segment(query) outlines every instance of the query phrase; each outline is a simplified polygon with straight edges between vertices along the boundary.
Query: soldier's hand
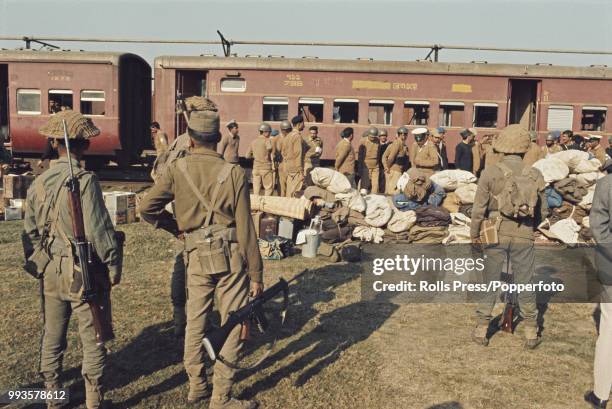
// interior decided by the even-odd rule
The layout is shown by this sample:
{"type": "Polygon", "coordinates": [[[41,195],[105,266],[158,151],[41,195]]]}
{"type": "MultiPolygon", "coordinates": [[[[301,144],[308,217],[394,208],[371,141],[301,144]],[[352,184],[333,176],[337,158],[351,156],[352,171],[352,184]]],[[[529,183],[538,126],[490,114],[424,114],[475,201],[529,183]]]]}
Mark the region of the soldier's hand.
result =
{"type": "Polygon", "coordinates": [[[264,287],[263,283],[259,283],[252,281],[251,281],[250,285],[250,289],[249,296],[253,298],[255,298],[259,297],[263,293],[264,287]]]}

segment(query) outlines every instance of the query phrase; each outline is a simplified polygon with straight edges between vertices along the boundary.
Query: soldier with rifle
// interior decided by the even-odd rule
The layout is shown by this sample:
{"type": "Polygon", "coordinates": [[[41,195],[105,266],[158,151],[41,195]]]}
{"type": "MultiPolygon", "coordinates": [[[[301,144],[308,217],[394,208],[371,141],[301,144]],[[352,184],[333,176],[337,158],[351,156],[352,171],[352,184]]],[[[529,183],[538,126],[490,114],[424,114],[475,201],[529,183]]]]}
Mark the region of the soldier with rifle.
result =
{"type": "MultiPolygon", "coordinates": [[[[187,322],[185,338],[184,363],[189,380],[188,402],[198,402],[210,396],[211,392],[206,376],[202,341],[205,335],[206,323],[212,313],[214,301],[221,316],[221,326],[225,325],[232,311],[238,311],[248,303],[248,296],[259,297],[263,291],[262,270],[263,266],[250,209],[249,191],[244,170],[238,166],[225,162],[216,151],[216,146],[220,139],[218,112],[208,110],[192,112],[188,126],[191,148],[184,156],[168,164],[167,168],[141,202],[140,213],[143,220],[183,238],[185,247],[183,254],[187,271],[187,322]],[[173,200],[175,201],[175,218],[163,208],[173,200]]],[[[210,409],[251,409],[258,405],[252,401],[243,401],[232,398],[231,391],[234,380],[235,370],[230,364],[236,361],[242,345],[240,339],[241,327],[237,326],[231,330],[220,352],[225,359],[215,363],[210,409]]]]}
{"type": "MultiPolygon", "coordinates": [[[[59,157],[56,164],[36,178],[28,192],[25,207],[24,231],[22,236],[26,261],[25,270],[40,280],[44,326],[39,370],[49,391],[61,388],[62,357],[66,346],[66,334],[71,313],[77,317],[83,350],[82,374],[84,378],[87,408],[98,408],[102,405],[104,393],[103,375],[106,358],[104,343],[114,337],[111,324],[110,293],[111,285],[117,285],[121,278],[122,236],[116,236],[109,214],[105,207],[99,182],[95,175],[80,168],[79,160],[89,145],[89,139],[98,135],[99,131],[90,120],[75,112],[68,110],[53,115],[47,124],[40,129],[40,134],[57,140],[59,157]]],[[[58,403],[48,401],[48,407],[59,407],[58,403]]]]}

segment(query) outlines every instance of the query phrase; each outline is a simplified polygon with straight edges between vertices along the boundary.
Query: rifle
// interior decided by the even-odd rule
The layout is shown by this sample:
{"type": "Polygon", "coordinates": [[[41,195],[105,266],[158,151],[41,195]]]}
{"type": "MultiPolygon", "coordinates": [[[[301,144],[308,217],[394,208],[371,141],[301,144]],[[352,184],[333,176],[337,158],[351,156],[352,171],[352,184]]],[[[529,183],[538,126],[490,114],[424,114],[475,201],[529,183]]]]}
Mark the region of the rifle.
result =
{"type": "MultiPolygon", "coordinates": [[[[514,312],[518,304],[517,299],[517,294],[512,292],[506,292],[504,295],[505,306],[502,315],[502,321],[500,325],[501,330],[509,333],[513,333],[514,312]]],[[[508,258],[507,265],[507,282],[511,285],[514,281],[514,274],[510,272],[510,262],[508,258]]]]}
{"type": "Polygon", "coordinates": [[[73,171],[71,161],[69,140],[65,120],[63,120],[64,138],[66,146],[68,158],[68,164],[70,177],[67,183],[69,208],[71,214],[72,228],[74,239],[74,245],[77,258],[76,262],[81,271],[83,291],[81,296],[81,300],[89,305],[92,314],[96,337],[99,345],[114,339],[114,335],[110,315],[110,311],[106,312],[106,307],[99,303],[93,275],[89,269],[89,265],[93,262],[91,251],[91,244],[86,240],[80,193],[80,184],[73,171]]]}
{"type": "MultiPolygon", "coordinates": [[[[249,302],[243,307],[234,312],[230,312],[226,323],[222,326],[213,330],[210,334],[206,335],[203,340],[203,344],[208,355],[214,361],[218,359],[230,367],[234,367],[233,363],[226,362],[220,354],[220,352],[231,332],[237,325],[247,322],[254,322],[263,333],[267,328],[268,324],[263,311],[263,305],[275,297],[279,293],[283,292],[283,309],[281,313],[281,321],[284,322],[288,305],[288,288],[290,284],[309,271],[306,269],[292,278],[288,281],[280,278],[278,282],[271,287],[267,289],[258,297],[249,302]]],[[[256,366],[262,362],[268,355],[271,350],[267,354],[256,363],[251,368],[256,366]]]]}

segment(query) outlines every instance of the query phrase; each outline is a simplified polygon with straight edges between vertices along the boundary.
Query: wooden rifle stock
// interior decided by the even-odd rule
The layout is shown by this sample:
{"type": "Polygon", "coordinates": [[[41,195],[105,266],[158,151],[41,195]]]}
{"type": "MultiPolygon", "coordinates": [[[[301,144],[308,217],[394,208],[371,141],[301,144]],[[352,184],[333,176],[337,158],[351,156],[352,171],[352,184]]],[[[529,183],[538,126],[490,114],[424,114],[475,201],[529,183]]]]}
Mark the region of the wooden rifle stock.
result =
{"type": "Polygon", "coordinates": [[[95,287],[95,281],[93,276],[89,269],[89,264],[91,261],[90,246],[86,239],[82,207],[80,193],[80,184],[78,179],[74,174],[72,167],[70,154],[69,139],[67,133],[65,120],[64,123],[64,136],[67,150],[69,171],[70,177],[67,184],[68,190],[68,201],[71,218],[74,241],[74,248],[77,258],[76,262],[82,274],[82,285],[83,289],[82,293],[81,300],[89,305],[93,320],[97,340],[99,344],[112,340],[114,337],[110,315],[110,311],[105,311],[105,307],[100,304],[98,298],[98,294],[95,287]]]}

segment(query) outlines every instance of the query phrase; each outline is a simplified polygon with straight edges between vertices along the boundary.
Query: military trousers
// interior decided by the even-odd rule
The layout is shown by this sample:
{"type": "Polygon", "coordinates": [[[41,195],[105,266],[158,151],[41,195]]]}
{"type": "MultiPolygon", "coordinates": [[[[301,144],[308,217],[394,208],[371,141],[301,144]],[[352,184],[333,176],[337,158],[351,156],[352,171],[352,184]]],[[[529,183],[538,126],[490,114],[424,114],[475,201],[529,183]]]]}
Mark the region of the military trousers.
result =
{"type": "MultiPolygon", "coordinates": [[[[189,378],[190,388],[197,390],[205,388],[206,382],[206,373],[204,363],[204,349],[202,340],[205,335],[205,328],[213,310],[213,299],[221,318],[221,325],[226,323],[230,311],[235,311],[244,306],[248,301],[249,281],[248,276],[243,272],[230,272],[219,274],[207,274],[202,271],[197,250],[189,252],[187,268],[187,323],[185,336],[184,359],[185,368],[189,378]]],[[[214,364],[213,387],[213,399],[223,401],[231,395],[231,388],[234,381],[235,370],[225,364],[218,359],[214,364]]],[[[242,343],[240,339],[241,326],[236,326],[230,334],[220,352],[224,360],[228,362],[235,362],[241,349],[242,343]]]]}
{"type": "MultiPolygon", "coordinates": [[[[98,388],[102,388],[103,375],[106,359],[106,350],[104,346],[97,344],[96,335],[91,312],[88,304],[80,301],[79,297],[69,293],[74,269],[71,264],[72,260],[66,257],[54,257],[45,269],[43,278],[44,292],[44,326],[41,347],[39,370],[45,382],[59,382],[60,376],[62,370],[63,356],[67,346],[67,332],[70,319],[73,313],[77,318],[79,334],[83,349],[82,374],[88,383],[98,388]]],[[[110,307],[110,293],[107,292],[98,299],[108,308],[110,307]]]]}
{"type": "MultiPolygon", "coordinates": [[[[484,249],[485,260],[482,283],[501,280],[501,274],[507,264],[509,258],[513,275],[514,282],[523,284],[532,283],[535,270],[535,250],[533,240],[507,236],[499,234],[499,244],[484,249]]],[[[518,294],[518,300],[520,308],[520,314],[525,321],[525,325],[531,327],[537,326],[537,314],[535,292],[524,291],[518,294]]],[[[482,302],[477,306],[476,314],[480,324],[488,324],[492,318],[492,312],[498,298],[498,293],[493,291],[482,295],[482,302]]]]}
{"type": "Polygon", "coordinates": [[[303,189],[304,176],[303,172],[287,172],[286,185],[286,193],[285,197],[293,197],[295,193],[303,189]]]}
{"type": "Polygon", "coordinates": [[[284,198],[286,194],[287,174],[281,166],[278,170],[278,180],[280,196],[284,198]]]}
{"type": "Polygon", "coordinates": [[[184,247],[184,243],[181,241],[176,255],[171,276],[171,298],[173,306],[184,309],[186,302],[186,284],[185,280],[186,274],[183,255],[184,247]]]}
{"type": "Polygon", "coordinates": [[[608,400],[612,386],[612,292],[612,286],[603,286],[602,301],[600,305],[601,314],[600,318],[599,333],[596,345],[594,365],[594,391],[598,398],[602,400],[608,400]]]}
{"type": "Polygon", "coordinates": [[[253,177],[253,191],[254,195],[258,195],[263,194],[267,196],[271,196],[274,190],[274,171],[271,169],[253,169],[252,175],[253,177]]]}
{"type": "Polygon", "coordinates": [[[388,195],[400,193],[397,188],[397,183],[403,173],[397,170],[392,169],[387,173],[385,174],[386,180],[385,189],[385,193],[388,195]]]}
{"type": "Polygon", "coordinates": [[[379,193],[379,183],[380,171],[378,167],[374,168],[368,168],[368,172],[369,178],[371,182],[371,188],[370,193],[376,194],[379,193]]]}

